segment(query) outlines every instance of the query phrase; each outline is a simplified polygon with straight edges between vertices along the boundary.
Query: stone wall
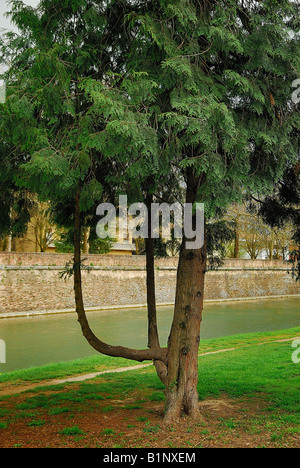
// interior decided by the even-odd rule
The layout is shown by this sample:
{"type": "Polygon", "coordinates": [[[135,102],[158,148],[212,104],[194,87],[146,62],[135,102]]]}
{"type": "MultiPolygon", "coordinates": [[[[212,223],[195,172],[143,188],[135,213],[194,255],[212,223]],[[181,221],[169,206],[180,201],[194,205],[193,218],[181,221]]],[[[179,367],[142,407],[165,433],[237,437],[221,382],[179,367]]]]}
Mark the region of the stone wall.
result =
{"type": "MultiPolygon", "coordinates": [[[[67,254],[14,254],[0,253],[0,312],[2,316],[20,312],[64,310],[74,310],[74,296],[72,280],[64,281],[58,277],[65,264],[72,258],[67,254]]],[[[280,261],[227,260],[222,268],[217,271],[208,272],[206,280],[205,300],[220,300],[274,296],[300,295],[300,287],[287,273],[287,264],[280,261]]],[[[133,256],[124,257],[89,255],[85,263],[91,267],[90,272],[83,272],[83,285],[85,305],[88,308],[134,305],[146,303],[146,282],[145,257],[133,256]]],[[[178,259],[174,258],[156,260],[157,303],[162,304],[173,303],[175,295],[176,275],[178,259]]]]}

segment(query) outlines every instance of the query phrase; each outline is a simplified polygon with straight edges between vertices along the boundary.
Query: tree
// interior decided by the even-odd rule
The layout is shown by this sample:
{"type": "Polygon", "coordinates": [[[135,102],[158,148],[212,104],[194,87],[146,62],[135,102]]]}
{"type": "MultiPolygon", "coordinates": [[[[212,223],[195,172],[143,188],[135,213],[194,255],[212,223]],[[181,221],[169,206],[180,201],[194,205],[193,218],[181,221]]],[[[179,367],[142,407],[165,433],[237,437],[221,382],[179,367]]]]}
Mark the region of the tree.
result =
{"type": "Polygon", "coordinates": [[[246,201],[238,205],[236,204],[230,207],[226,213],[225,219],[232,220],[235,226],[235,232],[234,255],[235,258],[239,258],[241,252],[249,255],[251,259],[257,259],[261,251],[267,248],[267,239],[270,229],[260,220],[258,220],[256,214],[253,213],[253,208],[249,210],[246,201]]]}
{"type": "Polygon", "coordinates": [[[239,258],[241,254],[247,253],[251,259],[256,259],[261,252],[270,260],[277,259],[286,259],[290,246],[293,245],[293,228],[289,220],[286,218],[282,227],[266,224],[262,216],[257,216],[261,209],[262,201],[255,200],[250,198],[245,199],[242,204],[235,204],[229,207],[224,216],[223,219],[233,223],[235,232],[234,243],[227,244],[227,255],[232,258],[239,258]]]}
{"type": "Polygon", "coordinates": [[[39,249],[40,252],[46,252],[47,248],[55,241],[57,237],[51,216],[51,211],[49,207],[48,203],[40,203],[37,201],[34,207],[31,211],[31,218],[29,223],[28,228],[31,229],[34,235],[34,240],[31,241],[34,242],[36,249],[39,249]]]}
{"type": "MultiPolygon", "coordinates": [[[[166,135],[162,155],[169,158],[169,164],[179,166],[186,185],[186,202],[204,201],[208,219],[231,202],[241,201],[242,193],[255,188],[261,191],[269,189],[282,171],[287,160],[295,158],[298,150],[299,116],[292,106],[290,89],[285,85],[297,77],[297,59],[299,40],[296,34],[299,6],[293,2],[249,1],[191,2],[179,1],[175,2],[154,2],[153,9],[135,20],[140,29],[134,50],[136,69],[146,71],[158,84],[157,98],[159,130],[166,135]]],[[[167,396],[166,421],[171,422],[179,417],[182,411],[194,417],[198,415],[197,374],[198,351],[204,292],[204,278],[207,265],[206,242],[203,248],[193,251],[186,248],[184,238],[179,261],[174,317],[168,345],[167,364],[167,396]]]]}
{"type": "MultiPolygon", "coordinates": [[[[288,83],[293,83],[299,72],[299,38],[297,34],[299,5],[291,1],[222,0],[217,2],[179,0],[172,2],[164,0],[90,3],[86,0],[66,1],[42,0],[39,12],[25,9],[15,0],[13,17],[23,29],[24,36],[17,47],[13,70],[16,76],[16,65],[21,63],[23,86],[19,83],[18,96],[8,99],[11,112],[13,102],[26,104],[27,121],[26,146],[21,137],[22,150],[26,157],[18,181],[52,199],[74,221],[74,285],[77,313],[83,334],[92,347],[101,353],[139,361],[152,360],[166,388],[167,399],[165,421],[172,424],[183,413],[194,418],[199,418],[198,391],[198,354],[204,295],[204,280],[207,269],[209,220],[216,217],[231,203],[241,201],[244,192],[270,190],[288,162],[296,159],[299,139],[299,116],[293,107],[288,83]],[[130,349],[105,343],[92,332],[85,312],[81,276],[81,234],[94,205],[101,195],[122,190],[120,173],[127,186],[140,178],[141,188],[149,204],[163,177],[171,173],[174,167],[185,192],[184,201],[193,205],[199,202],[205,203],[207,222],[205,241],[200,249],[187,248],[185,236],[180,250],[174,316],[167,349],[159,346],[153,286],[153,249],[150,241],[148,248],[148,294],[149,348],[142,350],[130,349]],[[39,45],[28,49],[28,43],[39,45]]],[[[15,151],[20,154],[18,146],[14,141],[15,151]]]]}
{"type": "Polygon", "coordinates": [[[296,281],[300,281],[300,212],[299,208],[300,202],[300,163],[298,162],[295,164],[288,164],[283,175],[278,181],[274,189],[273,193],[259,200],[259,207],[257,210],[258,215],[272,228],[276,231],[280,230],[284,232],[291,229],[293,234],[288,236],[292,241],[294,248],[290,250],[290,261],[293,265],[292,270],[292,274],[296,281]]]}
{"type": "MultiPolygon", "coordinates": [[[[10,125],[6,126],[5,119],[0,120],[0,134],[2,138],[0,140],[0,163],[1,167],[0,176],[0,202],[1,206],[0,215],[0,238],[4,239],[5,251],[11,252],[13,239],[19,237],[25,234],[30,220],[32,208],[36,205],[29,190],[20,189],[17,185],[14,179],[14,175],[18,164],[14,159],[10,158],[11,147],[5,138],[5,134],[10,132],[10,125]]],[[[0,109],[4,111],[4,104],[0,104],[0,109]]]]}
{"type": "MultiPolygon", "coordinates": [[[[4,136],[11,143],[11,154],[20,162],[12,177],[22,186],[33,188],[43,200],[50,199],[58,226],[73,227],[74,237],[74,263],[73,267],[76,307],[83,333],[99,351],[113,355],[123,355],[129,358],[150,359],[165,355],[165,351],[156,349],[143,352],[111,347],[90,336],[82,301],[81,280],[81,248],[82,230],[91,225],[96,226],[95,204],[101,201],[112,201],[119,189],[119,174],[127,171],[129,180],[135,180],[137,171],[143,171],[144,180],[154,170],[152,157],[157,147],[154,130],[148,132],[148,136],[144,134],[147,129],[147,118],[128,107],[128,100],[120,96],[120,113],[131,121],[130,131],[135,129],[135,140],[132,144],[133,135],[129,133],[120,146],[116,145],[117,132],[106,144],[106,154],[93,144],[93,138],[104,129],[112,131],[108,124],[108,117],[102,112],[95,115],[89,109],[91,102],[82,91],[83,79],[92,76],[100,86],[104,84],[113,86],[111,94],[114,99],[118,97],[118,91],[121,81],[118,77],[128,45],[127,31],[122,30],[124,18],[132,8],[129,2],[95,4],[91,2],[79,1],[75,4],[69,1],[46,0],[41,2],[39,10],[26,7],[14,0],[12,17],[22,32],[22,37],[13,37],[2,48],[4,55],[11,54],[12,66],[6,75],[8,94],[7,103],[3,111],[3,128],[14,119],[17,111],[20,116],[20,125],[13,128],[4,136]],[[111,147],[119,152],[121,157],[112,164],[108,158],[111,147]],[[131,159],[124,155],[124,142],[128,145],[127,149],[131,159]],[[26,133],[22,132],[26,117],[26,133]],[[143,160],[137,165],[142,151],[143,160]],[[93,63],[99,64],[96,71],[93,63]]],[[[153,309],[149,308],[149,338],[152,342],[158,338],[153,309]]],[[[123,82],[124,86],[140,88],[139,75],[133,75],[123,82]]],[[[149,193],[149,183],[144,189],[149,193]]],[[[149,80],[149,91],[153,86],[149,80]]],[[[149,300],[154,301],[149,293],[149,300]]]]}

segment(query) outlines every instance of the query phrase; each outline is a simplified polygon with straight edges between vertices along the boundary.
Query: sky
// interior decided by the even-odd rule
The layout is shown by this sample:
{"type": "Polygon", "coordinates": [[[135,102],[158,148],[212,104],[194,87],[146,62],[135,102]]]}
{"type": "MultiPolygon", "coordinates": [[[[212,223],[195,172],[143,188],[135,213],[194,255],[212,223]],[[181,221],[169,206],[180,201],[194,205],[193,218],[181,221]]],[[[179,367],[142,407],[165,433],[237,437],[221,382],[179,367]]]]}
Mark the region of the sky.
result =
{"type": "MultiPolygon", "coordinates": [[[[0,0],[0,34],[6,31],[12,30],[17,32],[17,28],[12,24],[11,25],[10,19],[5,17],[4,14],[10,10],[10,6],[7,1],[8,0],[0,0]]],[[[38,5],[39,1],[40,0],[22,0],[25,5],[33,6],[34,7],[38,5]]],[[[0,73],[4,71],[4,67],[3,67],[0,62],[0,73]]],[[[2,84],[0,80],[0,87],[1,85],[2,84]]]]}
{"type": "MultiPolygon", "coordinates": [[[[6,0],[0,0],[0,30],[4,29],[8,29],[9,30],[14,29],[15,31],[15,27],[11,24],[9,19],[3,16],[5,15],[3,14],[10,10],[10,6],[8,4],[6,0]]],[[[38,5],[39,1],[40,0],[23,0],[24,5],[29,5],[34,7],[38,5]]]]}

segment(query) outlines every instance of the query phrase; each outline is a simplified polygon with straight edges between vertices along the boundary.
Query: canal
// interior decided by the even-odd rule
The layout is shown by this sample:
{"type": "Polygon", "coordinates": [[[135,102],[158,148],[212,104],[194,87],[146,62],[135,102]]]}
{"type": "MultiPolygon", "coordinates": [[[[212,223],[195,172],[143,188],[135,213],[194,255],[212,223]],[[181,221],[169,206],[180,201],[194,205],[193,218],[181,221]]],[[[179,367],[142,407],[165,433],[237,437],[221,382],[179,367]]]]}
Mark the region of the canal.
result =
{"type": "MultiPolygon", "coordinates": [[[[57,315],[8,319],[0,319],[0,339],[6,342],[6,364],[0,364],[0,373],[52,363],[72,360],[97,354],[87,343],[83,337],[75,314],[61,314],[57,315]]],[[[300,326],[300,298],[260,300],[246,302],[222,303],[215,303],[205,304],[201,334],[201,339],[207,339],[244,333],[273,331],[300,326]]],[[[141,348],[147,347],[147,314],[145,309],[123,309],[125,310],[93,312],[88,314],[92,330],[98,337],[110,344],[141,348]]],[[[172,307],[159,307],[158,312],[158,318],[161,344],[166,345],[170,329],[173,311],[172,307]]]]}

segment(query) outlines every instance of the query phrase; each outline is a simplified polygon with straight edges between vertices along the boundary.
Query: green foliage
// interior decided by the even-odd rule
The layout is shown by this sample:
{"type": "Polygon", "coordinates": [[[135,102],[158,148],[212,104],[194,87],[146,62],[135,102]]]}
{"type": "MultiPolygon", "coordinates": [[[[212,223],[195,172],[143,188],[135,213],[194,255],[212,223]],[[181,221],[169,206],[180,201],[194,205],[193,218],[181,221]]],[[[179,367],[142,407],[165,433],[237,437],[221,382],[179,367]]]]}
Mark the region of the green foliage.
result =
{"type": "MultiPolygon", "coordinates": [[[[57,239],[54,243],[56,248],[56,251],[62,253],[74,253],[74,231],[72,228],[66,229],[66,228],[60,230],[57,234],[57,239]]],[[[101,239],[96,236],[93,232],[90,236],[88,241],[89,245],[89,254],[105,254],[109,253],[113,245],[116,241],[116,239],[106,238],[108,239],[101,239]]],[[[81,238],[81,242],[82,250],[84,250],[84,233],[82,233],[81,238]]],[[[71,264],[67,266],[70,268],[71,264]]]]}
{"type": "Polygon", "coordinates": [[[116,240],[108,238],[107,239],[103,239],[97,238],[98,239],[93,239],[89,242],[90,246],[89,251],[90,254],[108,254],[111,250],[116,240]]]}
{"type": "MultiPolygon", "coordinates": [[[[38,9],[24,6],[19,0],[11,0],[12,18],[21,30],[20,37],[10,33],[0,44],[1,57],[12,65],[5,75],[7,83],[7,103],[0,105],[1,155],[4,170],[3,193],[24,189],[38,192],[41,198],[51,200],[61,224],[70,224],[76,189],[81,188],[81,209],[84,225],[94,225],[95,207],[102,200],[112,200],[121,191],[129,191],[139,197],[162,190],[172,173],[175,191],[185,180],[190,167],[199,181],[197,200],[205,203],[207,218],[214,217],[231,203],[240,201],[244,190],[268,193],[285,169],[287,162],[296,160],[299,144],[299,113],[291,101],[291,83],[300,76],[299,45],[299,2],[264,0],[258,2],[227,0],[215,2],[197,2],[184,0],[143,2],[124,0],[92,3],[86,0],[42,0],[38,9]]],[[[2,225],[9,225],[10,202],[5,205],[2,225]]]]}
{"type": "Polygon", "coordinates": [[[63,435],[70,435],[68,436],[76,435],[84,435],[84,431],[82,430],[77,426],[72,426],[74,427],[68,427],[64,428],[58,432],[63,435]]]}
{"type": "Polygon", "coordinates": [[[295,2],[285,1],[276,4],[265,1],[255,5],[227,0],[215,4],[178,1],[173,3],[161,2],[159,13],[154,10],[138,18],[144,28],[136,41],[135,65],[139,71],[145,71],[160,84],[157,89],[158,101],[163,103],[158,120],[166,136],[164,146],[177,144],[176,151],[168,153],[172,163],[177,163],[184,174],[187,167],[193,167],[196,174],[205,173],[198,195],[200,200],[205,202],[208,216],[215,215],[219,209],[240,198],[242,190],[254,188],[267,192],[282,173],[286,160],[295,159],[298,150],[299,114],[291,109],[291,84],[299,75],[299,36],[296,32],[298,27],[299,7],[295,2]]]}
{"type": "Polygon", "coordinates": [[[96,203],[100,201],[102,196],[103,190],[102,184],[94,178],[93,179],[85,184],[81,192],[80,204],[80,208],[82,212],[87,211],[94,207],[96,203]]]}
{"type": "Polygon", "coordinates": [[[212,270],[220,266],[224,263],[224,259],[226,255],[226,250],[228,243],[232,241],[235,236],[235,231],[234,226],[232,223],[222,220],[216,219],[209,222],[206,227],[207,248],[208,256],[208,267],[212,270]]]}

